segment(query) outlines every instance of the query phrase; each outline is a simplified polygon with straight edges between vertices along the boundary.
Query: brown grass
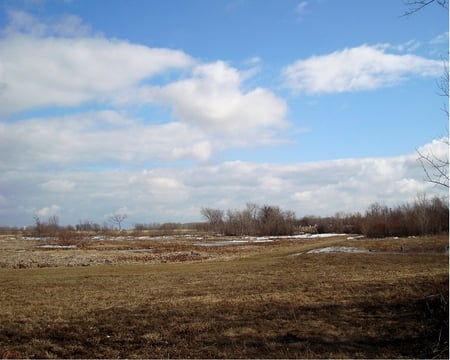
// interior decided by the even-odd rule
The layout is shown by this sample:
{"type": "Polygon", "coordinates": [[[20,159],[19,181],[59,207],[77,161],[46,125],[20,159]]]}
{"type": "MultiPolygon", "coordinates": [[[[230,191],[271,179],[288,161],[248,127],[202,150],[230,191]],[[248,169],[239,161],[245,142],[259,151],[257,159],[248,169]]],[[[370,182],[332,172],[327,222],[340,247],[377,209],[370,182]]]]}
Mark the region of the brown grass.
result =
{"type": "Polygon", "coordinates": [[[344,238],[301,241],[284,241],[251,246],[215,248],[197,248],[190,243],[172,244],[167,251],[187,251],[194,249],[210,254],[223,252],[212,261],[193,260],[155,264],[119,264],[107,266],[7,269],[0,269],[0,356],[35,358],[263,358],[357,358],[448,357],[448,254],[437,251],[448,244],[448,237],[413,239],[410,252],[398,251],[398,239],[349,241],[344,238]],[[377,247],[374,252],[365,254],[308,254],[289,256],[312,248],[334,245],[377,247]]]}

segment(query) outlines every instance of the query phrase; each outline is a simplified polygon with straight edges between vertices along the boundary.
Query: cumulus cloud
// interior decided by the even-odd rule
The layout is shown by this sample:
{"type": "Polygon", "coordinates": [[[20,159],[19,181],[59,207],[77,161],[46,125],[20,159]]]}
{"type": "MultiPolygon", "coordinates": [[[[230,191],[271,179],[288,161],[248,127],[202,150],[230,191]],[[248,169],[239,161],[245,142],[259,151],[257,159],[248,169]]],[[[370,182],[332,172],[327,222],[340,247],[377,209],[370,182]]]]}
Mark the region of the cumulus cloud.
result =
{"type": "Polygon", "coordinates": [[[439,76],[442,70],[442,61],[429,59],[410,54],[401,55],[386,53],[386,44],[371,46],[367,45],[336,51],[330,54],[318,56],[314,56],[304,60],[299,60],[287,66],[283,70],[284,81],[286,86],[296,92],[304,92],[310,94],[333,93],[350,92],[368,90],[394,85],[412,76],[439,76]]]}
{"type": "Polygon", "coordinates": [[[42,209],[37,210],[36,215],[40,217],[47,217],[51,216],[56,215],[58,214],[60,210],[60,206],[58,205],[53,204],[53,205],[46,207],[40,208],[42,209]]]}
{"type": "Polygon", "coordinates": [[[116,92],[133,86],[145,79],[171,69],[190,67],[194,59],[180,51],[160,48],[151,48],[122,41],[102,38],[84,38],[38,37],[25,34],[15,34],[0,40],[0,82],[2,86],[0,93],[0,112],[5,114],[47,106],[73,106],[94,100],[106,100],[116,92]]]}
{"type": "Polygon", "coordinates": [[[189,128],[186,124],[177,122],[149,125],[138,119],[132,118],[115,111],[99,111],[68,116],[47,118],[36,118],[8,123],[0,123],[0,151],[9,156],[0,158],[0,168],[9,169],[14,168],[18,169],[37,168],[44,166],[53,166],[82,165],[99,166],[112,162],[122,164],[134,164],[149,161],[174,161],[186,159],[192,159],[203,161],[209,159],[215,146],[222,146],[216,144],[200,129],[189,128]]]}
{"type": "MultiPolygon", "coordinates": [[[[235,134],[211,133],[208,129],[185,122],[175,121],[158,124],[149,124],[139,118],[130,117],[118,111],[104,110],[63,116],[31,118],[9,122],[0,122],[0,153],[9,154],[0,158],[0,169],[36,169],[44,167],[90,166],[99,167],[143,164],[150,161],[173,162],[187,160],[202,162],[210,160],[217,152],[232,148],[242,148],[266,145],[277,141],[271,131],[265,131],[264,125],[254,125],[251,135],[242,138],[242,131],[235,134]]],[[[50,183],[56,189],[63,184],[50,183]]],[[[250,129],[246,124],[241,129],[250,129]]]]}
{"type": "Polygon", "coordinates": [[[418,148],[418,152],[425,155],[429,154],[436,158],[444,160],[448,159],[449,155],[449,149],[448,138],[442,138],[440,139],[435,139],[430,143],[423,145],[422,146],[418,148]]]}
{"type": "Polygon", "coordinates": [[[236,69],[221,61],[198,65],[193,69],[192,77],[173,82],[160,89],[159,97],[172,106],[176,117],[182,121],[189,124],[223,132],[230,133],[263,127],[276,127],[281,128],[286,126],[286,120],[287,106],[284,100],[275,96],[272,92],[262,88],[257,88],[246,91],[242,90],[243,75],[236,69]]]}

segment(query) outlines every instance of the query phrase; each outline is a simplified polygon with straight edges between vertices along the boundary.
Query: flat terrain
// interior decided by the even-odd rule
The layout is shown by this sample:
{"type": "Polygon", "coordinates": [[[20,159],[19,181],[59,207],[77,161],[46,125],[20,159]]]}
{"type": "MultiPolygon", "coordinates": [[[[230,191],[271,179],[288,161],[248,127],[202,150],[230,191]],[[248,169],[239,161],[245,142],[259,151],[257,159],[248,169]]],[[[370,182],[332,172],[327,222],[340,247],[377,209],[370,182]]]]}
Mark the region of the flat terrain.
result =
{"type": "Polygon", "coordinates": [[[0,242],[0,356],[7,358],[340,358],[448,358],[448,236],[400,239],[349,239],[345,236],[322,238],[222,238],[182,234],[152,237],[145,235],[91,236],[69,245],[50,239],[39,240],[15,235],[1,235],[0,242]]]}

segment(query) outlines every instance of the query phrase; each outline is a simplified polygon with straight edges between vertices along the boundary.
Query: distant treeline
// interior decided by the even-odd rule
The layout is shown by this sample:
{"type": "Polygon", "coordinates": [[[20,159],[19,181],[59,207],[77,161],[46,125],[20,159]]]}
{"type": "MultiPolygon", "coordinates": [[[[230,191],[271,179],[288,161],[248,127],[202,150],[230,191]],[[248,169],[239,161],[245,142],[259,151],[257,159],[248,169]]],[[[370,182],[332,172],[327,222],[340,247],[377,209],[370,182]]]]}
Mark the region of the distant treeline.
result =
{"type": "Polygon", "coordinates": [[[364,214],[358,213],[349,214],[339,213],[333,216],[327,217],[307,216],[297,219],[294,212],[283,210],[276,206],[249,204],[242,210],[224,210],[208,208],[202,208],[201,213],[207,222],[207,230],[218,232],[228,235],[291,235],[303,232],[318,233],[344,233],[361,234],[368,237],[409,236],[448,233],[449,229],[449,210],[448,203],[439,197],[434,197],[429,200],[424,196],[419,196],[415,202],[397,206],[393,208],[377,203],[371,204],[364,214]]]}
{"type": "MultiPolygon", "coordinates": [[[[226,210],[203,207],[200,212],[205,221],[194,223],[163,223],[135,224],[133,230],[137,233],[145,231],[152,235],[175,234],[182,230],[214,232],[230,236],[265,236],[292,235],[302,233],[343,233],[360,234],[370,237],[382,237],[397,236],[401,237],[449,233],[449,211],[448,202],[438,197],[427,199],[424,195],[420,195],[414,202],[392,207],[375,203],[369,206],[365,213],[337,213],[333,216],[326,217],[306,216],[298,219],[293,211],[284,210],[277,206],[248,203],[243,210],[226,210]]],[[[115,232],[116,228],[106,222],[100,225],[91,221],[81,221],[76,225],[60,226],[58,217],[52,215],[46,222],[35,215],[34,220],[35,224],[24,229],[8,227],[0,227],[0,233],[5,233],[19,231],[38,237],[58,237],[63,232],[91,232],[100,233],[115,232]]]]}

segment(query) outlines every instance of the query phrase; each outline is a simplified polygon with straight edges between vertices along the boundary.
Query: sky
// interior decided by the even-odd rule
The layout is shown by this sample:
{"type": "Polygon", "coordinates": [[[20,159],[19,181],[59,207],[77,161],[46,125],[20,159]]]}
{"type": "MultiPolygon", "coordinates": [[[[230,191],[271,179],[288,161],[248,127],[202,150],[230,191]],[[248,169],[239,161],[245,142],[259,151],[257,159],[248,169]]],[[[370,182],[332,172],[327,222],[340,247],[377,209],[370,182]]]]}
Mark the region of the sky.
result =
{"type": "Polygon", "coordinates": [[[33,217],[47,218],[56,215],[62,225],[90,221],[102,224],[113,214],[128,214],[125,227],[140,223],[188,222],[201,220],[200,208],[243,209],[248,202],[278,206],[302,216],[363,212],[374,202],[392,206],[414,201],[419,194],[448,196],[447,190],[426,182],[416,150],[447,158],[449,149],[442,141],[448,130],[448,120],[443,109],[449,100],[439,95],[438,83],[448,52],[448,11],[435,3],[410,16],[401,16],[409,9],[403,0],[161,0],[4,0],[0,4],[0,225],[21,226],[33,224],[33,217]]]}

